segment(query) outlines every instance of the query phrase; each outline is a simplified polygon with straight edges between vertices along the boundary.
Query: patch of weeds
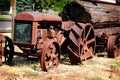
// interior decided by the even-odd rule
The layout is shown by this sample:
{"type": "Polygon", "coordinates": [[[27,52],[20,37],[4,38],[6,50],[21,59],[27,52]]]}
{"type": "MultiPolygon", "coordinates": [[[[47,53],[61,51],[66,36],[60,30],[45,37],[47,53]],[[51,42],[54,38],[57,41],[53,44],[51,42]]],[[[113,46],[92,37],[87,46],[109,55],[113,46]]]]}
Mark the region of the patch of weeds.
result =
{"type": "Polygon", "coordinates": [[[112,69],[116,69],[114,70],[120,71],[120,62],[115,62],[114,64],[110,65],[111,70],[112,69]]]}
{"type": "Polygon", "coordinates": [[[120,62],[116,62],[116,64],[120,71],[120,62]]]}
{"type": "Polygon", "coordinates": [[[87,80],[105,80],[103,79],[98,77],[96,78],[84,79],[87,80]]]}
{"type": "Polygon", "coordinates": [[[117,67],[117,65],[115,64],[113,64],[111,65],[110,66],[111,69],[116,69],[117,67]]]}
{"type": "Polygon", "coordinates": [[[31,68],[36,71],[39,71],[40,69],[40,65],[34,64],[30,66],[32,67],[31,68]]]}
{"type": "Polygon", "coordinates": [[[5,79],[6,80],[17,80],[15,77],[11,76],[5,79]]]}
{"type": "Polygon", "coordinates": [[[30,66],[32,64],[38,64],[39,62],[39,60],[37,59],[31,58],[19,57],[20,56],[14,58],[14,63],[13,61],[14,65],[12,66],[25,66],[23,65],[30,66]]]}
{"type": "Polygon", "coordinates": [[[64,64],[70,64],[70,61],[67,53],[63,54],[61,56],[60,62],[64,64]]]}
{"type": "Polygon", "coordinates": [[[38,76],[38,72],[29,71],[25,71],[25,74],[29,76],[38,76]]]}

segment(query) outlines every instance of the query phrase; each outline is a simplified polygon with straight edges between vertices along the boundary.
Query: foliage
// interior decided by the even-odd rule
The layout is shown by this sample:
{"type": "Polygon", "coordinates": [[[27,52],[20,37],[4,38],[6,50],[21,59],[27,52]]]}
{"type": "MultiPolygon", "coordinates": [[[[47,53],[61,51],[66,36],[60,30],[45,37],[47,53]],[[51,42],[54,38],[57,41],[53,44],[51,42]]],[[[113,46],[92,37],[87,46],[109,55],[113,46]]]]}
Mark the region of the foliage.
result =
{"type": "Polygon", "coordinates": [[[20,12],[27,9],[34,11],[44,12],[42,11],[46,10],[44,11],[52,10],[56,12],[59,12],[65,5],[66,4],[71,0],[17,0],[16,3],[17,12],[20,12]]]}
{"type": "Polygon", "coordinates": [[[10,2],[10,0],[0,0],[0,3],[3,3],[10,2]]]}
{"type": "Polygon", "coordinates": [[[10,0],[0,0],[0,6],[3,6],[1,7],[0,7],[0,11],[9,11],[10,9],[10,0]]]}

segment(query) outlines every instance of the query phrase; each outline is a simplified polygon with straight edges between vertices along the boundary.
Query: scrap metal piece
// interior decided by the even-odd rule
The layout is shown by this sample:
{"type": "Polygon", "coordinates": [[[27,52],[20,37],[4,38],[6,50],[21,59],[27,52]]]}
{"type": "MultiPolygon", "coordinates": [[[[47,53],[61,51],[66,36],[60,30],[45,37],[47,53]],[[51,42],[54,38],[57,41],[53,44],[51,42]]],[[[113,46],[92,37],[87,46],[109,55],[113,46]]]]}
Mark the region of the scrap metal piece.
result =
{"type": "Polygon", "coordinates": [[[114,58],[120,55],[120,51],[119,47],[118,47],[120,43],[119,44],[119,40],[118,36],[114,35],[112,37],[111,35],[108,39],[107,48],[107,54],[109,58],[114,58]]]}

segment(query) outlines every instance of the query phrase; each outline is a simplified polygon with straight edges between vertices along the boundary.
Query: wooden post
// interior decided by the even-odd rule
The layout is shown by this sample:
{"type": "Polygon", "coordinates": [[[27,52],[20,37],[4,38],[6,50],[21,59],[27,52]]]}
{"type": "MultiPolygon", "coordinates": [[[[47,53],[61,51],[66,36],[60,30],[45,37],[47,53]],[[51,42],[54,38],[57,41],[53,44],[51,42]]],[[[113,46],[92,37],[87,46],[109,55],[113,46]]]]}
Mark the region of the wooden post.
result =
{"type": "Polygon", "coordinates": [[[10,0],[11,7],[10,5],[10,7],[12,15],[12,26],[11,37],[13,40],[14,36],[14,18],[16,14],[16,0],[10,0]]]}
{"type": "Polygon", "coordinates": [[[12,14],[12,16],[15,16],[16,14],[16,0],[11,0],[10,2],[11,6],[10,6],[12,14]]]}

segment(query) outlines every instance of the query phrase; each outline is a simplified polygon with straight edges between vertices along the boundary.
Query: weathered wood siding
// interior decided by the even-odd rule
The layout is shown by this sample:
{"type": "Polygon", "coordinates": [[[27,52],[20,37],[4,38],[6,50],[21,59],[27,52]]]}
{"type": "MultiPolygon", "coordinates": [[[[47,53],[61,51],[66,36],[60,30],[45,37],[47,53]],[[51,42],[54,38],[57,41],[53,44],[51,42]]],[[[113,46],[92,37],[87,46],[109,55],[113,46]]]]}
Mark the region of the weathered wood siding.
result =
{"type": "Polygon", "coordinates": [[[112,26],[110,27],[118,26],[120,23],[120,5],[109,4],[101,3],[97,3],[96,2],[97,6],[93,4],[90,2],[83,1],[79,1],[77,0],[78,3],[84,6],[84,7],[91,15],[92,21],[96,26],[94,27],[101,27],[99,28],[107,26],[106,27],[108,26],[109,27],[112,26]]]}

